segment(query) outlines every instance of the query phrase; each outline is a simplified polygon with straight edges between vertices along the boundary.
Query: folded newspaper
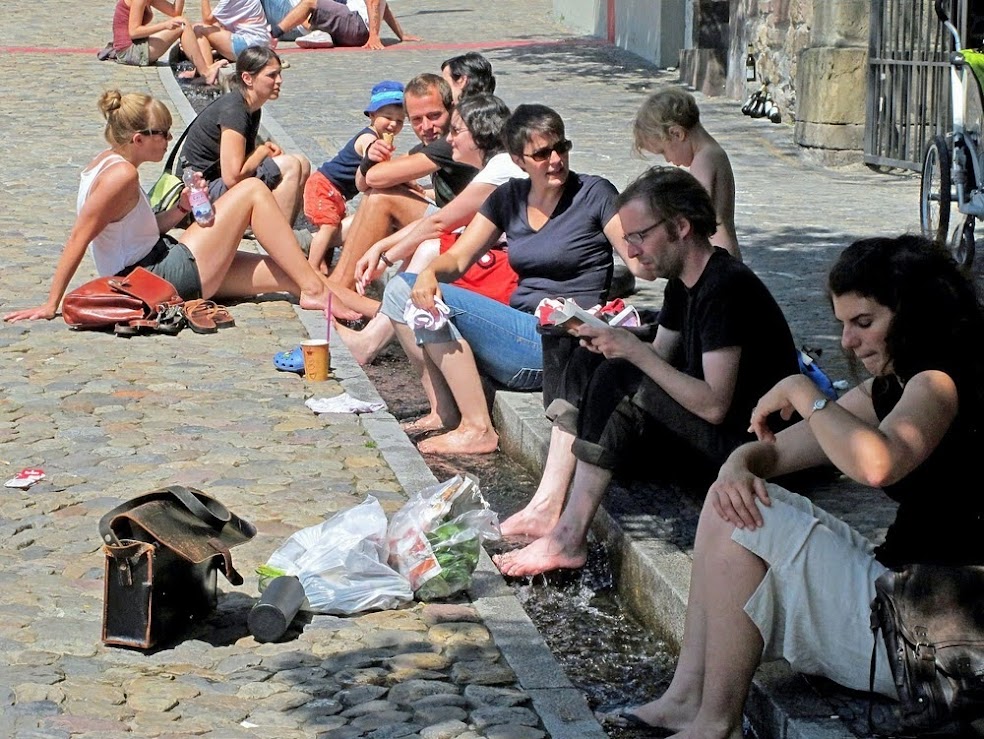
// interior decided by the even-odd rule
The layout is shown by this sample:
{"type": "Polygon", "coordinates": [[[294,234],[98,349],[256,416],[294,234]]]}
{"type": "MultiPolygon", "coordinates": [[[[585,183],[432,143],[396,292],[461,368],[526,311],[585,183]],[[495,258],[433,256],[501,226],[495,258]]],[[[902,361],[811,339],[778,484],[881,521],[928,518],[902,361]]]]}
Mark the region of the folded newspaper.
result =
{"type": "Polygon", "coordinates": [[[569,331],[583,324],[599,328],[612,327],[636,327],[640,325],[640,318],[637,310],[632,305],[627,305],[621,300],[612,301],[603,306],[597,305],[590,309],[584,310],[573,301],[562,298],[552,299],[548,298],[540,301],[536,311],[540,325],[551,326],[562,326],[569,331]]]}

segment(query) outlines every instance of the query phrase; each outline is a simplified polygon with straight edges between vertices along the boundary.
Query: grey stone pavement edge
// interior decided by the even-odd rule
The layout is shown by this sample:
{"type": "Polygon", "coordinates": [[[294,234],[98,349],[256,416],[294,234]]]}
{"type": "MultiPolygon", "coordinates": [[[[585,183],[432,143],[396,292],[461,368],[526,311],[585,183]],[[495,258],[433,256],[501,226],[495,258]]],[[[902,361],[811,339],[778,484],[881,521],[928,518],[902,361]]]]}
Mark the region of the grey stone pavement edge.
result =
{"type": "MultiPolygon", "coordinates": [[[[324,331],[324,321],[283,301],[234,305],[238,328],[215,336],[183,335],[126,341],[109,336],[73,334],[57,322],[0,327],[0,474],[43,465],[50,477],[27,492],[4,490],[0,515],[0,662],[0,733],[15,736],[312,736],[399,736],[394,725],[436,737],[436,723],[461,734],[531,736],[543,728],[554,737],[604,735],[485,559],[469,604],[378,613],[350,619],[316,616],[295,642],[259,646],[245,633],[245,614],[255,598],[255,580],[226,592],[217,615],[187,643],[147,656],[98,646],[102,575],[94,524],[116,501],[171,481],[200,486],[258,525],[261,535],[234,553],[240,571],[249,572],[290,532],[358,502],[372,490],[390,511],[433,478],[390,415],[314,417],[300,405],[305,397],[346,391],[367,399],[375,392],[341,345],[332,346],[335,378],[321,389],[271,370],[271,353],[324,331]]],[[[631,120],[646,92],[675,78],[626,53],[572,35],[550,15],[550,1],[393,0],[404,28],[426,39],[372,55],[357,50],[307,51],[281,47],[290,63],[281,98],[264,109],[264,124],[320,164],[358,128],[369,86],[381,78],[405,79],[467,49],[481,50],[492,61],[506,103],[545,102],[562,112],[575,145],[573,168],[607,176],[621,188],[650,163],[631,152],[631,120]]],[[[22,0],[7,4],[6,47],[0,47],[4,148],[0,154],[2,311],[40,301],[73,218],[78,172],[101,145],[102,126],[94,100],[105,87],[144,90],[169,102],[179,122],[189,116],[165,85],[169,75],[96,62],[93,53],[108,37],[111,3],[82,0],[74,5],[80,19],[69,29],[22,0]]],[[[705,123],[732,155],[738,186],[738,228],[746,260],[775,292],[800,342],[825,349],[823,364],[834,377],[847,377],[837,349],[837,331],[822,294],[823,275],[839,249],[856,237],[916,229],[918,184],[911,174],[814,167],[792,143],[791,127],[744,118],[736,101],[699,98],[705,123]]],[[[604,517],[636,543],[619,548],[624,583],[635,583],[633,603],[658,600],[670,636],[677,636],[689,569],[686,535],[695,504],[669,490],[653,495],[654,512],[625,505],[626,491],[614,490],[604,517]]],[[[537,396],[500,395],[495,406],[504,442],[535,461],[543,446],[537,396]]],[[[770,736],[843,736],[844,725],[801,704],[762,708],[780,721],[770,736]]],[[[884,499],[840,500],[831,485],[823,504],[872,534],[885,520],[884,499]]],[[[763,671],[750,710],[784,693],[804,696],[788,675],[763,671]]],[[[633,302],[658,304],[659,286],[642,289],[633,302]]],[[[93,274],[87,258],[75,283],[93,274]]],[[[407,128],[396,144],[408,148],[412,135],[407,128]]]]}

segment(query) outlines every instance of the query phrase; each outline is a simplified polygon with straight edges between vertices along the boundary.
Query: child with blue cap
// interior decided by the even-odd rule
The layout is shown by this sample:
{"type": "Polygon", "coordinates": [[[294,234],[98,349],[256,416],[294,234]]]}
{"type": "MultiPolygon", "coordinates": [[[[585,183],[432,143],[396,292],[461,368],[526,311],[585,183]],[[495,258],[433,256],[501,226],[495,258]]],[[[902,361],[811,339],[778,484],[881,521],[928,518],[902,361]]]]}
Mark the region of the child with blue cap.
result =
{"type": "Polygon", "coordinates": [[[308,178],[304,192],[304,211],[309,221],[319,229],[312,240],[308,261],[316,269],[327,274],[330,265],[329,250],[340,242],[341,223],[346,213],[347,202],[358,194],[355,180],[357,171],[366,150],[375,140],[382,138],[392,145],[392,139],[403,127],[405,116],[403,103],[404,85],[398,81],[384,80],[373,86],[368,104],[364,112],[370,123],[350,139],[334,158],[324,163],[308,178]]]}

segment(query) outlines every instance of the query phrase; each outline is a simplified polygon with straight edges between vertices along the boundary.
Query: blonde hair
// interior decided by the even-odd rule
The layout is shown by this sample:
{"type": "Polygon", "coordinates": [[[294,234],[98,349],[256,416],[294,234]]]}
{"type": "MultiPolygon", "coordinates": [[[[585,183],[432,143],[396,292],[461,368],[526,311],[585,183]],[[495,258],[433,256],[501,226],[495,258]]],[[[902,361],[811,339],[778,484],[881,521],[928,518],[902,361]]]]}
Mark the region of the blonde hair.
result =
{"type": "Polygon", "coordinates": [[[103,93],[98,102],[99,108],[107,122],[104,135],[110,146],[120,146],[129,142],[135,132],[156,128],[170,128],[172,121],[170,112],[162,102],[148,95],[140,93],[121,93],[117,88],[103,93]]]}
{"type": "Polygon", "coordinates": [[[637,113],[634,124],[635,149],[642,151],[647,141],[668,139],[671,126],[677,125],[688,131],[699,124],[699,110],[695,99],[691,94],[677,87],[670,87],[657,91],[649,96],[637,113]]]}

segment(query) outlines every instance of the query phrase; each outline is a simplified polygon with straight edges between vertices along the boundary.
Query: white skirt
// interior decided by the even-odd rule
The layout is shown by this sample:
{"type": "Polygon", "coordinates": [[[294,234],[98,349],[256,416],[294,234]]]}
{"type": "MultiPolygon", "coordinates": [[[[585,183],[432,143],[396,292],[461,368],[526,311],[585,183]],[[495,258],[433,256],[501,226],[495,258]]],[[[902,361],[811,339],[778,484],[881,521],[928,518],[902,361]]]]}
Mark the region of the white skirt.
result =
{"type": "MultiPolygon", "coordinates": [[[[759,629],[764,642],[763,661],[785,658],[797,672],[821,675],[851,689],[867,691],[873,638],[870,626],[870,604],[875,596],[874,581],[887,569],[873,557],[873,544],[843,521],[815,506],[810,500],[773,484],[767,485],[772,506],[758,505],[765,524],[754,531],[735,529],[732,539],[765,561],[769,567],[764,579],[743,608],[759,629]]],[[[883,641],[879,633],[875,691],[897,700],[883,641]]]]}

